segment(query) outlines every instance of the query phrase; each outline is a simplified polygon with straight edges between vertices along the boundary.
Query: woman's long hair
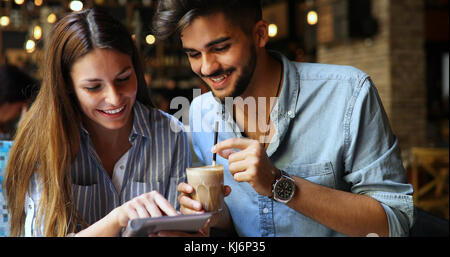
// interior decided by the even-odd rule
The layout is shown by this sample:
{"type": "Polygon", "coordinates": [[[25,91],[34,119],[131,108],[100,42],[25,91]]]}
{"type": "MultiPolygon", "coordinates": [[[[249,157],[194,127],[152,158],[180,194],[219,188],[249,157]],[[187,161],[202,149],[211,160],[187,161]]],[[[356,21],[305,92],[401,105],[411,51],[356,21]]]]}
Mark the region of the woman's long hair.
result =
{"type": "Polygon", "coordinates": [[[39,228],[44,220],[44,236],[64,236],[76,230],[76,225],[82,223],[73,200],[71,185],[71,165],[77,156],[80,146],[80,123],[82,114],[73,90],[70,72],[73,64],[80,58],[96,48],[113,49],[131,56],[138,82],[137,100],[148,106],[153,106],[150,99],[148,90],[145,82],[142,65],[136,48],[130,34],[122,24],[110,16],[96,9],[88,9],[83,11],[69,14],[60,20],[52,29],[46,49],[45,60],[42,67],[43,75],[42,85],[37,97],[24,120],[20,125],[14,140],[5,174],[4,186],[11,219],[10,236],[19,236],[23,234],[25,215],[24,208],[25,196],[29,188],[30,178],[35,172],[39,175],[42,186],[42,194],[40,199],[36,224],[39,228]]]}

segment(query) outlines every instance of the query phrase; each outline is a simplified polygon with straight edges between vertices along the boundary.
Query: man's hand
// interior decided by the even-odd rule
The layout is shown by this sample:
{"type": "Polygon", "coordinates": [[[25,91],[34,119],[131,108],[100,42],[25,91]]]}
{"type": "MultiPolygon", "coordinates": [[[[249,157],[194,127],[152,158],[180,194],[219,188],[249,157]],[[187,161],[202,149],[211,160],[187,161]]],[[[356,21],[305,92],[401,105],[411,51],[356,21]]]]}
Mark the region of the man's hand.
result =
{"type": "MultiPolygon", "coordinates": [[[[194,192],[194,188],[190,185],[186,183],[180,183],[177,188],[180,193],[178,197],[179,202],[181,207],[180,208],[181,213],[184,214],[197,214],[204,213],[205,211],[202,205],[199,201],[193,200],[190,195],[194,192]]],[[[228,196],[231,192],[231,188],[228,186],[224,186],[224,197],[228,196]]]]}
{"type": "Polygon", "coordinates": [[[279,174],[278,168],[274,167],[267,155],[262,145],[258,142],[260,141],[243,138],[230,138],[216,144],[211,151],[218,154],[229,161],[229,169],[234,178],[235,181],[240,182],[248,182],[257,193],[266,196],[272,196],[272,185],[279,174]],[[242,151],[235,151],[232,149],[238,149],[242,151]]]}

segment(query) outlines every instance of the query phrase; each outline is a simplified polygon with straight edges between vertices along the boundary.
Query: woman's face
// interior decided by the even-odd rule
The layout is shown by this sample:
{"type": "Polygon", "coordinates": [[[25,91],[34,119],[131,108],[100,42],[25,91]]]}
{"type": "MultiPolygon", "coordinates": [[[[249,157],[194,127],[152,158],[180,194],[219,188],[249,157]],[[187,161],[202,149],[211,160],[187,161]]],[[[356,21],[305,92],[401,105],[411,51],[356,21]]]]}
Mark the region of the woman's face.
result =
{"type": "Polygon", "coordinates": [[[70,73],[74,90],[80,107],[84,115],[83,119],[87,128],[96,129],[118,130],[132,124],[132,108],[136,99],[137,87],[137,80],[131,57],[115,50],[107,49],[95,49],[77,60],[73,65],[70,73]]]}

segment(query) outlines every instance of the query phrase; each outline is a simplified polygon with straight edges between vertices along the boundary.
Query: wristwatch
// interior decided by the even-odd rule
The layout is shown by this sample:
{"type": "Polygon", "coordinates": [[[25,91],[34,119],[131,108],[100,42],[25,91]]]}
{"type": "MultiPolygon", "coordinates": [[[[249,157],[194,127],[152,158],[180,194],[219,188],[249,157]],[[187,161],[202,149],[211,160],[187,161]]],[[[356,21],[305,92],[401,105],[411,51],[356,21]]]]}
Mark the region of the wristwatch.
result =
{"type": "Polygon", "coordinates": [[[273,198],[275,200],[282,203],[287,203],[293,198],[295,191],[295,182],[293,178],[291,178],[289,174],[282,170],[280,170],[281,174],[281,177],[276,180],[272,186],[273,198]]]}

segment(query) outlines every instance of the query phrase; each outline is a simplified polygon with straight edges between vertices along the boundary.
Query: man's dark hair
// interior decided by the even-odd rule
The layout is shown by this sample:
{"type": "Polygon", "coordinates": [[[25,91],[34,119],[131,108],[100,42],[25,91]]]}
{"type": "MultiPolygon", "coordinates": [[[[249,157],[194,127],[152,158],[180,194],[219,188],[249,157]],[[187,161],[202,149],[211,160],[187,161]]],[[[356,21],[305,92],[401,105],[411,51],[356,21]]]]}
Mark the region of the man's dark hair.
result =
{"type": "Polygon", "coordinates": [[[31,100],[37,92],[38,88],[38,82],[33,78],[29,75],[15,66],[11,65],[2,65],[0,68],[0,105],[7,102],[11,103],[31,100]]]}
{"type": "Polygon", "coordinates": [[[262,9],[260,0],[159,0],[157,11],[154,17],[153,24],[154,33],[160,38],[164,39],[176,33],[180,33],[184,28],[192,23],[196,18],[219,12],[222,12],[230,23],[235,26],[239,26],[245,33],[250,33],[255,23],[262,19],[262,9]]]}

